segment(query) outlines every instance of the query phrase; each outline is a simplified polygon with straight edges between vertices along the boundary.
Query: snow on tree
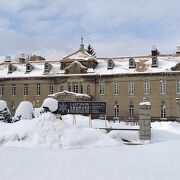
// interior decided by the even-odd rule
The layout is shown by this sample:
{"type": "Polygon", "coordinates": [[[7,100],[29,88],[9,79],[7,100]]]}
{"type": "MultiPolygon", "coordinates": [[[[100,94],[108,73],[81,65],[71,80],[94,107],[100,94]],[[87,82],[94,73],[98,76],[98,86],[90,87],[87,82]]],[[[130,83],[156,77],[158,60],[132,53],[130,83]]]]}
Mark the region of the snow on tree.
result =
{"type": "Polygon", "coordinates": [[[7,106],[7,102],[3,100],[0,100],[0,121],[7,122],[12,122],[12,119],[11,114],[7,106]]]}
{"type": "Polygon", "coordinates": [[[96,54],[92,46],[89,44],[86,50],[86,51],[94,57],[96,57],[96,54]]]}
{"type": "Polygon", "coordinates": [[[17,108],[15,114],[14,119],[15,121],[23,119],[30,119],[34,118],[33,110],[33,106],[31,102],[27,101],[22,101],[17,108]]]}
{"type": "Polygon", "coordinates": [[[52,98],[46,98],[43,102],[42,107],[44,110],[45,111],[55,112],[58,108],[58,101],[56,99],[52,98]]]}

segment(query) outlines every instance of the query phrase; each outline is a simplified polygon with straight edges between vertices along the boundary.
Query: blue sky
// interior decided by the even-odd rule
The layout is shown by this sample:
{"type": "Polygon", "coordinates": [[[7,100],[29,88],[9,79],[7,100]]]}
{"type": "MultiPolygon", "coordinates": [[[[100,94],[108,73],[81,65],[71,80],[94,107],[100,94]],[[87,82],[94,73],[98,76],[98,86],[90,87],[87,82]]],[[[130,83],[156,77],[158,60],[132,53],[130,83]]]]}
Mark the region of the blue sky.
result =
{"type": "Polygon", "coordinates": [[[34,54],[34,53],[39,54],[48,58],[54,58],[59,59],[79,49],[80,39],[83,35],[85,47],[90,43],[94,48],[98,57],[113,57],[131,55],[140,55],[149,54],[153,44],[163,53],[171,53],[175,52],[176,46],[180,44],[180,13],[179,9],[180,5],[180,0],[113,0],[93,0],[89,1],[85,0],[28,0],[0,0],[0,56],[12,55],[16,55],[22,52],[34,54]]]}

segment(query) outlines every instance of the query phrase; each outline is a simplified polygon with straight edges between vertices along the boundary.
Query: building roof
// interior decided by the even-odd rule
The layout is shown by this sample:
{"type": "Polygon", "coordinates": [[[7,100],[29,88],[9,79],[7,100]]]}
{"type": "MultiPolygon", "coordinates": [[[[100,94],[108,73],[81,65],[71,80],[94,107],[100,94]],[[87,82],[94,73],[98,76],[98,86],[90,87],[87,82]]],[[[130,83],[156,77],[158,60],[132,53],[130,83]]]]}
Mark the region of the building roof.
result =
{"type": "MultiPolygon", "coordinates": [[[[97,58],[96,60],[98,63],[95,69],[91,68],[88,68],[86,73],[82,74],[83,75],[97,75],[130,74],[151,73],[168,72],[172,72],[171,68],[176,66],[180,61],[180,56],[174,55],[161,55],[157,57],[158,59],[158,67],[153,67],[151,66],[152,62],[152,57],[150,56],[129,57],[109,58],[97,58]],[[133,57],[136,63],[136,67],[134,68],[129,68],[129,59],[133,57]],[[108,69],[107,66],[108,59],[114,60],[113,61],[115,65],[112,69],[108,69]]],[[[69,76],[72,74],[65,74],[65,71],[60,69],[61,63],[61,61],[49,61],[45,60],[47,61],[29,61],[29,63],[35,68],[30,72],[26,73],[26,64],[20,64],[16,62],[15,63],[11,62],[12,65],[16,67],[15,71],[11,73],[8,73],[8,65],[11,63],[1,63],[0,66],[0,78],[12,78],[33,77],[50,77],[57,76],[61,77],[65,76],[69,76]],[[44,66],[45,62],[49,62],[52,66],[51,70],[47,73],[44,73],[44,66]]],[[[78,61],[78,59],[82,59],[87,60],[92,57],[90,55],[84,51],[78,51],[62,59],[63,60],[71,59],[73,61],[78,61]]],[[[75,77],[76,74],[71,75],[75,77]]],[[[180,73],[180,70],[176,71],[180,73]]]]}

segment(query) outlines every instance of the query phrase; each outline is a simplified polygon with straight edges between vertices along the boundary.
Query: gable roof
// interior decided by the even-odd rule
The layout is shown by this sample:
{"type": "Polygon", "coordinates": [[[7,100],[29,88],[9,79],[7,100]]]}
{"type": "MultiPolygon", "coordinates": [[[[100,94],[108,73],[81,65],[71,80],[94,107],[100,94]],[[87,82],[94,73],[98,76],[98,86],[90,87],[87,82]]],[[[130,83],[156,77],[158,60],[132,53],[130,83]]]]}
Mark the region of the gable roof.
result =
{"type": "Polygon", "coordinates": [[[96,59],[85,50],[82,51],[80,50],[77,51],[65,57],[61,60],[61,62],[64,61],[74,61],[72,60],[83,61],[90,60],[94,59],[94,60],[96,59]]]}

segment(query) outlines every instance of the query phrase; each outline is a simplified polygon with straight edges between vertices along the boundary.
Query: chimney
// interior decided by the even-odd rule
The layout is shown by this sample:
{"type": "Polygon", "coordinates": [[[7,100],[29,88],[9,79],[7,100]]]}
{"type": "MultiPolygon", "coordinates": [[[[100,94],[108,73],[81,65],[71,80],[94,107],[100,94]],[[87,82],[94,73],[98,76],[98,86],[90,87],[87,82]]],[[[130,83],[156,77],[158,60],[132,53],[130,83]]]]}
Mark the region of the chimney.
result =
{"type": "Polygon", "coordinates": [[[176,49],[176,55],[179,55],[180,57],[180,46],[177,46],[176,49]]]}
{"type": "Polygon", "coordinates": [[[25,54],[23,53],[22,52],[19,56],[19,63],[21,64],[25,63],[25,54]]]}
{"type": "Polygon", "coordinates": [[[160,53],[157,48],[153,45],[152,47],[151,54],[154,58],[155,57],[159,55],[160,53]]]}
{"type": "Polygon", "coordinates": [[[5,63],[10,63],[11,61],[11,56],[6,56],[5,61],[5,63]]]}

